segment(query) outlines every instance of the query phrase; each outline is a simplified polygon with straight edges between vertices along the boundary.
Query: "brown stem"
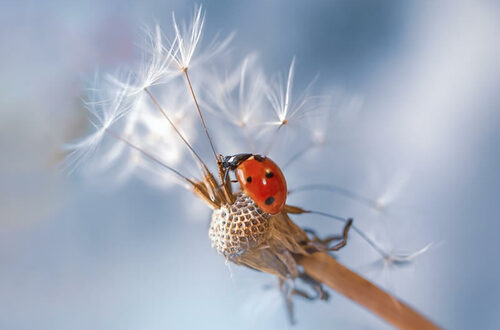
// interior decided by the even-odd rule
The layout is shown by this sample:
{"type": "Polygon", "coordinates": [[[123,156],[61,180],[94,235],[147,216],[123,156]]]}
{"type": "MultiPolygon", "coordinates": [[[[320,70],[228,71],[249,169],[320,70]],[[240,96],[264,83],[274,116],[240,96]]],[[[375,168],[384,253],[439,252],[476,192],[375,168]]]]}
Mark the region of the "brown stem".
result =
{"type": "Polygon", "coordinates": [[[406,329],[439,329],[438,326],[401,301],[384,291],[367,280],[339,263],[332,257],[325,253],[318,252],[308,256],[301,256],[297,257],[297,261],[304,269],[307,274],[316,280],[327,285],[338,292],[376,314],[397,328],[406,329]]]}
{"type": "Polygon", "coordinates": [[[148,88],[143,89],[150,98],[154,104],[164,117],[169,123],[176,133],[178,135],[194,156],[195,158],[203,168],[206,172],[208,172],[208,168],[207,167],[203,161],[183,135],[178,129],[174,123],[165,111],[158,101],[149,90],[148,88]]]}
{"type": "MultiPolygon", "coordinates": [[[[208,130],[203,116],[196,96],[188,73],[188,67],[182,69],[190,92],[204,129],[206,135],[210,144],[215,160],[216,160],[223,194],[223,199],[224,197],[227,203],[232,203],[233,201],[228,184],[231,184],[225,182],[222,172],[222,168],[220,164],[220,158],[217,154],[208,130]]],[[[208,174],[209,173],[207,169],[208,174]]]]}
{"type": "Polygon", "coordinates": [[[189,77],[188,70],[187,68],[184,68],[183,71],[186,81],[197,110],[203,126],[204,130],[209,142],[214,155],[214,157],[217,161],[217,154],[205,122],[196,96],[189,77]]]}

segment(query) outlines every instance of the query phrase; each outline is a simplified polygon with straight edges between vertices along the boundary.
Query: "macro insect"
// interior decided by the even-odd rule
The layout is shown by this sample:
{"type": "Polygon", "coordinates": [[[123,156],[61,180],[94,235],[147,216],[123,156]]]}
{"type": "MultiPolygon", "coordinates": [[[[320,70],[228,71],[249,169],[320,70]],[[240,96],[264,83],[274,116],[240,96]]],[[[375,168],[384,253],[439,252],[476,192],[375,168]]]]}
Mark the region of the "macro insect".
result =
{"type": "Polygon", "coordinates": [[[281,170],[272,160],[267,157],[255,154],[244,153],[231,156],[227,156],[223,158],[222,166],[225,170],[225,178],[229,170],[235,171],[237,179],[242,189],[255,203],[259,207],[264,211],[272,215],[278,213],[285,203],[287,195],[287,187],[286,180],[281,170]]]}
{"type": "MultiPolygon", "coordinates": [[[[347,244],[348,236],[351,229],[357,233],[385,259],[390,255],[372,241],[357,227],[353,225],[353,220],[322,212],[310,210],[287,204],[288,189],[285,176],[279,166],[266,155],[254,153],[242,153],[226,156],[217,153],[189,74],[190,61],[200,37],[203,20],[200,7],[196,12],[191,29],[182,32],[174,22],[176,35],[170,47],[163,44],[161,31],[157,30],[157,36],[152,38],[153,58],[138,83],[119,82],[112,104],[105,109],[93,112],[95,119],[92,123],[97,129],[95,133],[76,145],[69,157],[72,162],[78,162],[94,150],[104,135],[110,135],[155,164],[159,165],[178,178],[213,210],[208,234],[213,248],[228,261],[276,276],[287,307],[289,318],[293,323],[293,312],[292,297],[298,296],[308,299],[328,300],[328,294],[320,283],[305,272],[299,261],[301,257],[321,252],[326,253],[339,250],[347,244]],[[142,97],[148,100],[173,130],[200,169],[201,178],[189,178],[154,154],[110,127],[137,107],[141,107],[144,101],[142,97]],[[152,88],[163,83],[167,75],[183,78],[200,122],[203,128],[213,156],[216,172],[213,173],[168,112],[153,94],[152,88]],[[341,234],[322,238],[312,230],[300,228],[289,216],[308,213],[326,217],[345,223],[341,234]],[[296,286],[296,279],[312,290],[303,290],[296,286]],[[231,180],[231,174],[236,175],[236,180],[231,180]],[[232,183],[238,183],[235,190],[232,183]]],[[[273,103],[282,103],[286,115],[293,67],[293,61],[288,78],[285,100],[273,103]]],[[[289,120],[282,119],[282,126],[289,120]]],[[[106,102],[97,102],[99,107],[106,102]]]]}

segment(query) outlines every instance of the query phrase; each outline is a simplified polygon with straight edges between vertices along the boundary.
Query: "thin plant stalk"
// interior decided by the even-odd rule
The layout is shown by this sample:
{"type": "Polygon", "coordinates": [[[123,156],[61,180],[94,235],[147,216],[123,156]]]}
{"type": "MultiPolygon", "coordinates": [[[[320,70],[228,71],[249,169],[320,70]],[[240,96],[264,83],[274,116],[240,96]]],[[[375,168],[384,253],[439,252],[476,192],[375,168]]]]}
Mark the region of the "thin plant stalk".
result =
{"type": "Polygon", "coordinates": [[[327,285],[334,290],[369,310],[397,328],[404,329],[440,329],[437,325],[400,300],[381,289],[363,277],[352,271],[341,264],[332,257],[326,253],[319,252],[308,256],[301,256],[297,257],[297,261],[303,268],[307,274],[316,280],[327,285]]]}

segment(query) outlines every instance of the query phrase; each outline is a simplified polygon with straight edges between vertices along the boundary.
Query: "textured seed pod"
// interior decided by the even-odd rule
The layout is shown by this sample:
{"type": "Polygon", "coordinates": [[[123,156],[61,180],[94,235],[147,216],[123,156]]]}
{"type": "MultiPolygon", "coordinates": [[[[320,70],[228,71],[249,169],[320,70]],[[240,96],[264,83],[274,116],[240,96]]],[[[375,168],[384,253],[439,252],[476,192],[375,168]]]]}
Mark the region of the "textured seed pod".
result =
{"type": "Polygon", "coordinates": [[[263,211],[255,204],[251,198],[240,192],[236,197],[236,201],[231,205],[224,205],[219,209],[214,210],[209,231],[212,247],[216,249],[218,253],[223,255],[227,258],[239,256],[250,248],[255,248],[267,241],[269,234],[271,216],[263,211]]]}

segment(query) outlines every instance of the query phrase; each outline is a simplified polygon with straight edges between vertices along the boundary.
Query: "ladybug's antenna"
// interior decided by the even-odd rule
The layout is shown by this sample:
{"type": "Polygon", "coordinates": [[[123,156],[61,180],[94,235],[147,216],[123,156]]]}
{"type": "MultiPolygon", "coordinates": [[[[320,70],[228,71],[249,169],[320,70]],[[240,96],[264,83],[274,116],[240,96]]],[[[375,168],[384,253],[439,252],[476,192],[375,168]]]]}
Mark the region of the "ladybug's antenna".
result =
{"type": "Polygon", "coordinates": [[[200,118],[203,128],[204,126],[205,133],[208,139],[214,156],[217,162],[218,161],[219,161],[214,145],[209,133],[203,116],[197,99],[188,74],[188,69],[186,66],[183,70],[190,92],[194,102],[200,118]]]}
{"type": "Polygon", "coordinates": [[[149,90],[149,89],[145,88],[144,90],[148,95],[157,108],[162,114],[166,119],[178,135],[186,145],[194,156],[198,161],[204,168],[205,169],[207,169],[206,165],[191,145],[182,134],[167,114],[166,112],[149,90]]]}

